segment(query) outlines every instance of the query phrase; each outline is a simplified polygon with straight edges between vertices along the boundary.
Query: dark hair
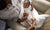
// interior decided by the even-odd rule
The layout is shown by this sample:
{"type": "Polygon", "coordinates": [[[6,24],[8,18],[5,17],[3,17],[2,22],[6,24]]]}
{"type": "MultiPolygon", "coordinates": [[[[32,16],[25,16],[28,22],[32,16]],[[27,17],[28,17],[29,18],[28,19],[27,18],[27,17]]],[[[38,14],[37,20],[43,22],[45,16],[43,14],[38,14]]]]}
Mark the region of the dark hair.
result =
{"type": "Polygon", "coordinates": [[[31,3],[29,2],[28,2],[29,4],[31,3]]]}
{"type": "Polygon", "coordinates": [[[6,8],[7,4],[5,1],[6,0],[0,0],[0,10],[4,10],[2,9],[6,8]]]}
{"type": "Polygon", "coordinates": [[[30,1],[29,0],[25,0],[24,2],[27,1],[30,5],[30,1]]]}

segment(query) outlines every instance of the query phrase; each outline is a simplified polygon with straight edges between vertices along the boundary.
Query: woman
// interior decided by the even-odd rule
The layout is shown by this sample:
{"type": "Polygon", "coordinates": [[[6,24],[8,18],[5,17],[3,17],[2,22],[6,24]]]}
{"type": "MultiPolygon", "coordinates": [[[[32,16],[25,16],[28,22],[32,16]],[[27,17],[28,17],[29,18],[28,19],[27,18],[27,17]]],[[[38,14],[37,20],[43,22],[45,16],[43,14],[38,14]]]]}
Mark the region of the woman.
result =
{"type": "MultiPolygon", "coordinates": [[[[33,17],[37,20],[35,20],[36,26],[36,28],[39,28],[43,25],[44,21],[46,22],[49,16],[50,15],[44,14],[39,15],[35,8],[34,7],[32,13],[33,17]]],[[[26,22],[22,22],[21,24],[27,27],[28,26],[29,27],[26,22]]],[[[29,8],[29,11],[31,7],[29,7],[24,9],[28,10],[29,8]]],[[[26,5],[25,7],[27,7],[26,5]]],[[[26,0],[26,1],[27,1],[28,0],[26,0]]],[[[31,22],[30,21],[30,23],[31,23],[31,22]]]]}

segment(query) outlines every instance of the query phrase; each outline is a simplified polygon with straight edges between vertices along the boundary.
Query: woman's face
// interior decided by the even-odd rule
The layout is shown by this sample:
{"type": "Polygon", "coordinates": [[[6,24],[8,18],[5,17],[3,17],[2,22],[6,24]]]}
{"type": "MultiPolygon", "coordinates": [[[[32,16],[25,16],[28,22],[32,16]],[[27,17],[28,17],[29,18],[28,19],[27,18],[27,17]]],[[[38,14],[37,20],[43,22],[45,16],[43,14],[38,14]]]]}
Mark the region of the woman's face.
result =
{"type": "Polygon", "coordinates": [[[28,2],[24,2],[23,6],[24,8],[28,8],[29,7],[29,3],[28,2]]]}

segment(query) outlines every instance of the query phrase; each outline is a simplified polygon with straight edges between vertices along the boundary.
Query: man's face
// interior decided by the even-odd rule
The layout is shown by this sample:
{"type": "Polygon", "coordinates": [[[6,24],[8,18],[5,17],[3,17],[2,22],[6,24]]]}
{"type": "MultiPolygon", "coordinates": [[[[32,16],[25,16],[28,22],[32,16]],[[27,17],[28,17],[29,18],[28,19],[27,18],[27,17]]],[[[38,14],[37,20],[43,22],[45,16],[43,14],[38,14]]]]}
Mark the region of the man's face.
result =
{"type": "Polygon", "coordinates": [[[24,2],[23,6],[24,8],[28,8],[30,4],[28,2],[24,2]]]}

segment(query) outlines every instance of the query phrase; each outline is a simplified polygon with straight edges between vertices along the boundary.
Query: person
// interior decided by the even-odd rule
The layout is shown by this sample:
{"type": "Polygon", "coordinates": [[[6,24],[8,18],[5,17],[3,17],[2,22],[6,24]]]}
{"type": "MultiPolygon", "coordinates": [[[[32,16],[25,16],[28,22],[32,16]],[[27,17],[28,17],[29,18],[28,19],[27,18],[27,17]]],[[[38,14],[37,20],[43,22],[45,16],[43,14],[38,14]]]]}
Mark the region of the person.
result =
{"type": "MultiPolygon", "coordinates": [[[[36,19],[35,23],[36,23],[36,28],[40,28],[43,24],[44,23],[44,19],[46,21],[46,19],[48,19],[48,15],[40,15],[38,13],[34,7],[32,13],[35,19],[36,19]],[[42,22],[41,22],[42,21],[42,22]]],[[[25,22],[21,22],[21,24],[18,23],[14,23],[14,22],[13,23],[11,21],[9,21],[9,25],[12,27],[13,27],[14,30],[24,30],[27,29],[25,27],[27,27],[27,26],[29,27],[25,22]],[[23,26],[25,26],[24,28],[23,26]],[[21,25],[21,24],[23,24],[21,25]],[[19,29],[20,28],[20,29],[19,29]]],[[[21,12],[23,12],[22,9],[21,12]]],[[[20,17],[23,15],[19,16],[20,17]]],[[[23,7],[22,7],[23,8],[23,7]]],[[[27,13],[26,13],[27,14],[27,13]]],[[[20,15],[20,14],[19,14],[20,15]]],[[[16,17],[16,16],[15,16],[16,17]]],[[[17,20],[17,19],[16,20],[17,20]]],[[[21,21],[21,20],[20,20],[21,21]]]]}
{"type": "Polygon", "coordinates": [[[35,19],[32,14],[33,8],[33,7],[29,0],[25,0],[23,4],[24,9],[24,13],[27,12],[29,14],[26,20],[26,21],[30,26],[31,27],[27,27],[29,28],[25,30],[30,30],[31,28],[35,28],[35,19]],[[28,20],[32,20],[31,24],[32,23],[31,25],[28,21],[28,20]],[[28,9],[29,8],[31,9],[28,9]]]}
{"type": "MultiPolygon", "coordinates": [[[[32,4],[30,4],[29,0],[24,0],[23,6],[25,9],[24,9],[24,15],[23,18],[21,19],[21,22],[23,20],[24,21],[25,20],[31,26],[27,28],[27,30],[30,30],[32,27],[35,28],[35,19],[33,18],[33,16],[32,16],[33,7],[31,7],[31,9],[28,9],[29,7],[32,6],[32,4]],[[32,24],[31,23],[30,24],[28,20],[32,20],[32,24]],[[25,18],[23,19],[23,18],[25,18]]],[[[20,19],[18,19],[20,21],[20,19]]]]}
{"type": "MultiPolygon", "coordinates": [[[[14,27],[15,25],[12,26],[12,23],[14,24],[17,24],[16,26],[18,26],[18,25],[22,27],[22,26],[15,22],[17,21],[17,17],[18,17],[18,15],[20,14],[20,11],[21,9],[19,9],[21,7],[16,5],[16,4],[13,5],[13,2],[12,5],[7,3],[7,4],[5,0],[0,0],[0,30],[5,30],[6,27],[7,27],[7,25],[6,24],[8,24],[8,26],[10,26],[12,29],[14,29],[14,30],[18,28],[16,28],[14,27]],[[5,21],[7,21],[5,22],[5,21]],[[10,21],[12,21],[10,22],[10,21]],[[11,23],[11,22],[13,22],[11,23]],[[16,5],[16,6],[15,5],[16,5]],[[10,23],[9,22],[10,22],[10,23]]],[[[6,30],[7,30],[7,29],[6,30]]]]}
{"type": "MultiPolygon", "coordinates": [[[[32,13],[31,13],[36,20],[35,20],[36,25],[35,28],[40,28],[43,25],[43,23],[45,23],[47,20],[49,16],[49,15],[46,14],[42,14],[40,15],[38,13],[35,8],[33,8],[32,13]],[[45,21],[45,22],[44,22],[45,21]]],[[[24,10],[26,10],[28,12],[29,10],[31,10],[31,6],[29,6],[29,3],[28,4],[25,2],[25,4],[24,4],[25,6],[24,6],[24,10]],[[27,5],[26,4],[27,4],[27,5]],[[29,6],[29,7],[28,6],[29,6]]],[[[25,21],[24,22],[21,22],[21,24],[27,27],[28,26],[29,27],[29,25],[25,21]]],[[[25,30],[28,30],[29,29],[30,30],[29,28],[25,30]]],[[[30,17],[27,18],[30,19],[30,17]]],[[[27,0],[26,0],[27,1],[27,0]]],[[[29,21],[30,21],[30,20],[29,21]]],[[[30,22],[31,23],[31,22],[30,22]]]]}

